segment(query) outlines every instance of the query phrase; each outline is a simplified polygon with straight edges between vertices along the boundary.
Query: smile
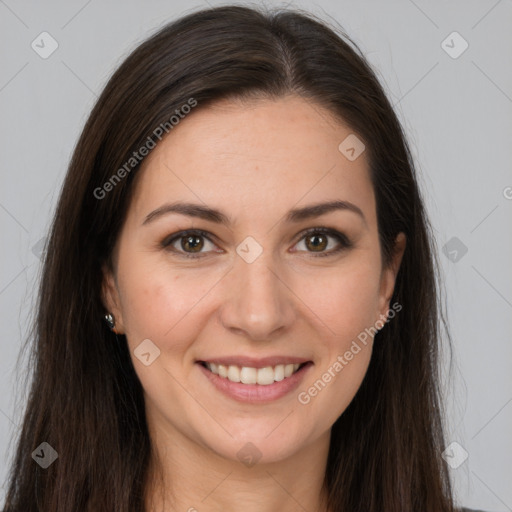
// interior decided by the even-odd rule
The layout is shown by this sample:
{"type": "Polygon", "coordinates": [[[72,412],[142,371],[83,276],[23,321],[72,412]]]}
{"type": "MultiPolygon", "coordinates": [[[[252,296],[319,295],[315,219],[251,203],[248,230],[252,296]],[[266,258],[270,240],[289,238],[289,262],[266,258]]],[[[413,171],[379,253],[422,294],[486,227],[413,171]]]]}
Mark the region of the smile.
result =
{"type": "Polygon", "coordinates": [[[270,385],[275,382],[279,382],[293,375],[302,366],[307,363],[300,364],[296,363],[284,364],[280,364],[273,367],[269,366],[261,368],[247,367],[241,367],[234,365],[228,366],[214,363],[204,362],[203,365],[213,373],[232,382],[250,385],[258,384],[261,385],[270,385]]]}
{"type": "Polygon", "coordinates": [[[202,361],[197,361],[196,365],[211,385],[223,395],[240,402],[259,404],[268,403],[290,394],[299,387],[309,370],[313,365],[312,361],[297,363],[277,364],[273,366],[261,366],[257,368],[253,366],[240,366],[232,364],[224,364],[202,361]]]}

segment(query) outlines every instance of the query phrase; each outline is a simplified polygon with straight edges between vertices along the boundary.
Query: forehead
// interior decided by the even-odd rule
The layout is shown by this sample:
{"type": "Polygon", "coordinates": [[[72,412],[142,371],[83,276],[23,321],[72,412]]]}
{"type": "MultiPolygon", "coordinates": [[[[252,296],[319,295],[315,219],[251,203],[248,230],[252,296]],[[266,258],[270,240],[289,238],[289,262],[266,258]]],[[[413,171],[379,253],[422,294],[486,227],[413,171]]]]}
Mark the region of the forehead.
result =
{"type": "Polygon", "coordinates": [[[176,200],[189,200],[200,201],[228,212],[236,217],[240,213],[279,215],[293,206],[325,200],[347,200],[357,203],[370,221],[374,216],[374,197],[365,152],[351,162],[339,149],[340,143],[353,134],[351,128],[337,120],[319,105],[295,96],[274,100],[267,99],[245,102],[224,100],[201,109],[200,105],[177,125],[152,151],[144,161],[137,180],[131,211],[139,217],[163,203],[176,200]]]}

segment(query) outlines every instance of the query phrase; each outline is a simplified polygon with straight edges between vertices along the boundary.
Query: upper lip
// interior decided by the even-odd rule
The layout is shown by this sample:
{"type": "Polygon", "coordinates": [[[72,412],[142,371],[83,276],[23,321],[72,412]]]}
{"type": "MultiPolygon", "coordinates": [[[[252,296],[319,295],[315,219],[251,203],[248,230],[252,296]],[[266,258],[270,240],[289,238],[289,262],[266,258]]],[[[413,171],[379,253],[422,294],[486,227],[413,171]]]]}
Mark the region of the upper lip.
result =
{"type": "Polygon", "coordinates": [[[300,364],[309,362],[309,359],[292,356],[270,356],[262,358],[256,358],[244,356],[228,356],[226,357],[216,357],[200,360],[198,362],[212,363],[219,364],[226,366],[233,366],[257,368],[272,367],[283,364],[300,364]]]}

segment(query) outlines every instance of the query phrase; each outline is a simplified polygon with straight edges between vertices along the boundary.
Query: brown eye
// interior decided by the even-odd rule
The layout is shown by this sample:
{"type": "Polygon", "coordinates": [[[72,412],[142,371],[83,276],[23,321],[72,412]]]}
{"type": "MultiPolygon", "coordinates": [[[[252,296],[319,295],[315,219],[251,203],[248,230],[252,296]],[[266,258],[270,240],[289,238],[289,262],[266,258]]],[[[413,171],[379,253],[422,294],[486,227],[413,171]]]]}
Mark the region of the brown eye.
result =
{"type": "Polygon", "coordinates": [[[312,235],[308,235],[305,239],[306,246],[314,252],[318,251],[322,251],[326,248],[328,244],[327,237],[323,234],[314,234],[312,235]]]}
{"type": "Polygon", "coordinates": [[[201,236],[193,235],[189,235],[187,236],[181,237],[181,247],[184,251],[189,252],[187,251],[196,252],[200,252],[204,244],[201,236]]]}
{"type": "Polygon", "coordinates": [[[312,228],[305,233],[297,245],[304,244],[305,249],[300,249],[301,251],[309,253],[314,253],[313,256],[327,256],[334,255],[345,249],[349,249],[352,245],[351,241],[342,233],[330,228],[312,228]],[[333,246],[332,240],[334,240],[334,244],[333,246]]]}
{"type": "Polygon", "coordinates": [[[215,252],[215,244],[211,241],[206,232],[200,231],[183,231],[165,238],[161,243],[162,247],[181,256],[192,258],[206,257],[209,252],[215,252]],[[211,248],[207,247],[210,243],[211,248]]]}

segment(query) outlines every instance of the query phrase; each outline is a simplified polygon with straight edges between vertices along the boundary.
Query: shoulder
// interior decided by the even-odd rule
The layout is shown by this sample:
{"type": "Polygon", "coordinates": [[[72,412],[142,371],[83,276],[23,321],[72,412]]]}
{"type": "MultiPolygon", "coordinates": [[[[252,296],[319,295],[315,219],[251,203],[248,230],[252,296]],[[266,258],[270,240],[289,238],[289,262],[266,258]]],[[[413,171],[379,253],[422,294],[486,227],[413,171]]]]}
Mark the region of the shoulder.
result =
{"type": "Polygon", "coordinates": [[[485,511],[479,510],[466,508],[465,509],[464,507],[460,509],[460,512],[487,512],[485,511]]]}

